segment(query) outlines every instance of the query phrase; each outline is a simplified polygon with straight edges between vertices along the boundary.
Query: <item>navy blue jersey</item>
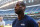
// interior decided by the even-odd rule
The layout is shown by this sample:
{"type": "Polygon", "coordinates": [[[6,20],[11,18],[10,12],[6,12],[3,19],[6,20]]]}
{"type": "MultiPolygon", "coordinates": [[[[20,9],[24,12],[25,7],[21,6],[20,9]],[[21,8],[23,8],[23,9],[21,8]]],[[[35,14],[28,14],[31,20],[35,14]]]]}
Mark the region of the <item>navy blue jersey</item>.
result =
{"type": "Polygon", "coordinates": [[[29,17],[30,16],[25,15],[23,19],[21,20],[16,19],[12,24],[12,27],[38,27],[38,25],[33,18],[29,17]]]}

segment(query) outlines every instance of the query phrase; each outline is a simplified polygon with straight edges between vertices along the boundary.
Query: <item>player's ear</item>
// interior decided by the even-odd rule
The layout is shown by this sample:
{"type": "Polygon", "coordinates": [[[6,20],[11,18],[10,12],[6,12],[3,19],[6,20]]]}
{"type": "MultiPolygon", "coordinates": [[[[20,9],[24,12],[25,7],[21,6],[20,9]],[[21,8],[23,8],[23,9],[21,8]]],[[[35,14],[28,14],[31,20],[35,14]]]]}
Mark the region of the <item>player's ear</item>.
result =
{"type": "Polygon", "coordinates": [[[24,12],[25,10],[25,8],[27,7],[23,7],[24,12]]]}

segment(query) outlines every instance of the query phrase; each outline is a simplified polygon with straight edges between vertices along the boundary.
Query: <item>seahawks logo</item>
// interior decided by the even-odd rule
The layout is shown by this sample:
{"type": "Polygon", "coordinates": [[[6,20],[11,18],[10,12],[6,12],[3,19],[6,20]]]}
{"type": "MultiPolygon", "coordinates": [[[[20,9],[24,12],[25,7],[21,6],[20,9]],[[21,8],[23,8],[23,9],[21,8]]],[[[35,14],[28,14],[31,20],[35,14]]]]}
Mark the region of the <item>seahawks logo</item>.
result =
{"type": "Polygon", "coordinates": [[[25,26],[25,24],[21,24],[21,26],[25,26]]]}

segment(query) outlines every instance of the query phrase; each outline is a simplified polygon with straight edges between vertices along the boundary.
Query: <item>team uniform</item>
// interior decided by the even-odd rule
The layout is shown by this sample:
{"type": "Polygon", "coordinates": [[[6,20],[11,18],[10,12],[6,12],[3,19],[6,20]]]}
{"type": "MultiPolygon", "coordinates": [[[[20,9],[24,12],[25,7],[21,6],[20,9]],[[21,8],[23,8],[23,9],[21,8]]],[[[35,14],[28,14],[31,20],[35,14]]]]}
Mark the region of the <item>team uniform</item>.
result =
{"type": "Polygon", "coordinates": [[[0,22],[0,27],[6,26],[5,25],[5,21],[1,21],[3,22],[0,22]]]}
{"type": "Polygon", "coordinates": [[[38,27],[38,25],[33,18],[29,17],[30,16],[25,15],[23,19],[21,20],[16,19],[13,23],[12,26],[13,27],[38,27]]]}

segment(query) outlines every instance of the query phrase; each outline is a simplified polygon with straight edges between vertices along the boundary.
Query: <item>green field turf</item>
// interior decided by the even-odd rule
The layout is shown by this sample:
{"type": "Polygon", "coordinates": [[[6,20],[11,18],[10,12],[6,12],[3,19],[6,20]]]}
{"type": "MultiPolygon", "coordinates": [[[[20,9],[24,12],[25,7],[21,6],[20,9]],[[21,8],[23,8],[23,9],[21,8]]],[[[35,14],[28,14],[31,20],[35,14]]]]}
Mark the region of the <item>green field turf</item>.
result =
{"type": "Polygon", "coordinates": [[[4,26],[7,27],[13,27],[11,26],[4,26]]]}

